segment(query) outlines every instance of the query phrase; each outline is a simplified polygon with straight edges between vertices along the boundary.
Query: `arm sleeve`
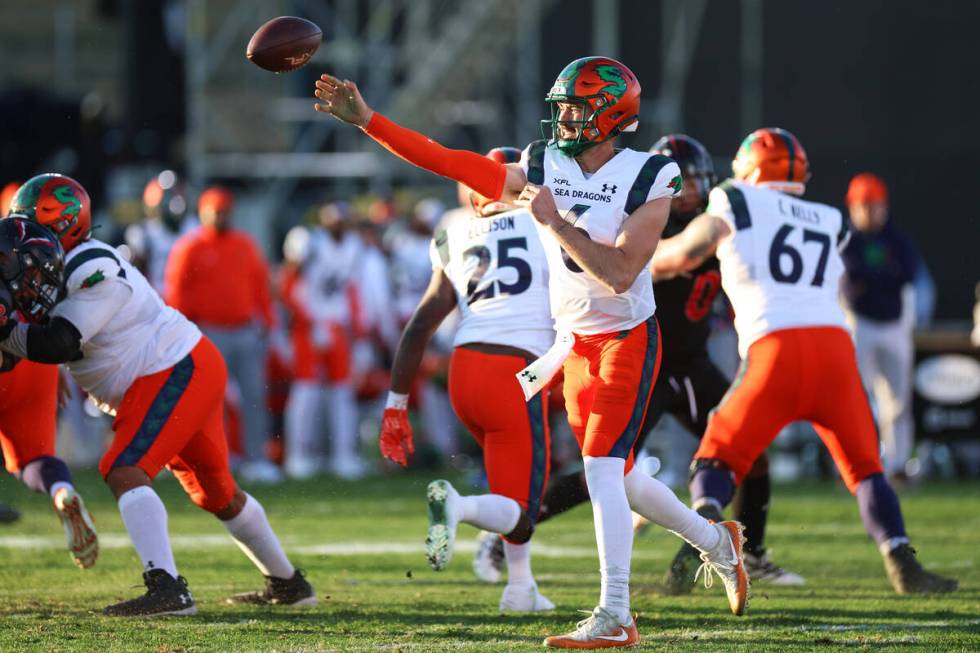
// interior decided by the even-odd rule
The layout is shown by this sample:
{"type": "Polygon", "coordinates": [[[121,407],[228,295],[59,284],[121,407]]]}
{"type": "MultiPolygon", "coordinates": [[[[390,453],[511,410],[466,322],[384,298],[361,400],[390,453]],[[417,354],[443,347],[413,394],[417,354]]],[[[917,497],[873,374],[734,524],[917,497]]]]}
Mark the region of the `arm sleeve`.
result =
{"type": "Polygon", "coordinates": [[[67,298],[55,306],[51,313],[52,318],[59,317],[70,322],[78,330],[82,345],[92,339],[130,300],[133,294],[132,289],[124,279],[117,277],[110,277],[90,287],[84,287],[69,293],[67,298]]]}
{"type": "Polygon", "coordinates": [[[503,192],[507,173],[504,165],[477,153],[461,150],[449,149],[419,133],[396,124],[376,111],[364,130],[366,134],[397,156],[417,166],[439,175],[458,181],[491,200],[498,200],[503,192]]]}

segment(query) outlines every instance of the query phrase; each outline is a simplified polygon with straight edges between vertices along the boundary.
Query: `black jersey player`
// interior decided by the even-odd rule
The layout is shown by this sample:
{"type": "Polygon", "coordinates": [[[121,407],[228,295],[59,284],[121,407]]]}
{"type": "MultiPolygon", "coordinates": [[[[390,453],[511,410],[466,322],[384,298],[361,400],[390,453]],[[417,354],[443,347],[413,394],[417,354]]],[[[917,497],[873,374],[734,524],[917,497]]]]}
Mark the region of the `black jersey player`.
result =
{"type": "MultiPolygon", "coordinates": [[[[669,413],[698,438],[704,434],[710,410],[718,404],[730,386],[730,380],[710,360],[707,349],[712,305],[722,286],[718,260],[712,256],[689,274],[666,279],[653,279],[663,346],[660,374],[646,413],[644,430],[633,450],[638,453],[650,432],[664,414],[669,413]]],[[[804,582],[800,576],[779,567],[769,560],[763,543],[770,493],[768,462],[764,453],[739,488],[733,502],[734,518],[744,524],[747,541],[745,548],[746,569],[752,579],[786,585],[798,585],[804,582]]],[[[700,142],[684,134],[671,134],[660,139],[649,151],[670,157],[680,165],[683,177],[683,192],[672,201],[671,212],[663,237],[676,235],[705,208],[709,192],[715,182],[714,167],[709,153],[700,142]]],[[[584,476],[580,471],[554,478],[543,499],[538,519],[540,523],[589,499],[584,476]]],[[[695,571],[700,562],[697,551],[686,543],[678,553],[666,575],[664,588],[671,593],[686,593],[692,588],[695,571]]],[[[499,537],[482,537],[474,562],[474,570],[482,579],[494,582],[499,578],[502,556],[495,550],[499,545],[499,537]]],[[[706,504],[693,507],[708,519],[721,520],[720,506],[706,504]]]]}

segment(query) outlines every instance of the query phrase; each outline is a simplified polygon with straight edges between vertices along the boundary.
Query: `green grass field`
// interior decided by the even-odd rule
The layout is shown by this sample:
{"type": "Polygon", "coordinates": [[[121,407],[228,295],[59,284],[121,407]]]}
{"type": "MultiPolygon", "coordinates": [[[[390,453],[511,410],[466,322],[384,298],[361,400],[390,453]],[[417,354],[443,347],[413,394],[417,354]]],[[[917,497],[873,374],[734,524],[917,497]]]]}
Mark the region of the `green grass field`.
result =
{"type": "MultiPolygon", "coordinates": [[[[170,530],[180,572],[187,577],[200,609],[196,617],[125,621],[100,616],[102,606],[139,593],[140,567],[108,492],[93,475],[81,475],[79,484],[97,521],[104,548],[94,570],[76,570],[64,550],[60,527],[44,497],[29,493],[7,475],[0,482],[0,498],[15,504],[26,514],[20,523],[0,529],[0,651],[366,651],[539,651],[544,635],[568,630],[580,616],[575,610],[592,608],[598,596],[598,575],[590,508],[584,506],[538,529],[534,565],[541,590],[558,605],[554,614],[502,617],[496,608],[501,587],[478,583],[469,569],[475,529],[461,526],[457,555],[446,572],[430,571],[421,552],[425,529],[424,489],[429,476],[405,474],[352,483],[321,481],[252,489],[266,508],[295,563],[306,570],[322,601],[316,609],[257,609],[224,605],[226,595],[260,587],[261,578],[214,518],[192,506],[171,478],[156,484],[170,511],[170,530]]],[[[689,597],[658,597],[652,590],[680,540],[658,529],[635,542],[633,588],[643,650],[784,651],[852,649],[942,651],[980,651],[980,484],[938,484],[901,492],[910,534],[927,566],[961,579],[961,590],[952,596],[919,598],[895,596],[885,579],[879,555],[861,527],[855,502],[840,488],[830,483],[784,486],[775,488],[768,542],[778,561],[809,578],[807,587],[784,589],[757,584],[745,618],[731,617],[719,582],[712,590],[698,589],[689,597]]]]}

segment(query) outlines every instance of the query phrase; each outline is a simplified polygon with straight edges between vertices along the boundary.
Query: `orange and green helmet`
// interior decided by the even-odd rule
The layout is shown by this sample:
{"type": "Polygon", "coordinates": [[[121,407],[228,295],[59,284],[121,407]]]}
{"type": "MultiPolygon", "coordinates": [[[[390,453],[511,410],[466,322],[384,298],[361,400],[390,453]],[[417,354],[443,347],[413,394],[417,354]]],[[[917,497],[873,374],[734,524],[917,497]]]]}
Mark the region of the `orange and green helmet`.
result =
{"type": "Polygon", "coordinates": [[[91,233],[91,202],[85,189],[74,179],[60,174],[46,173],[31,178],[18,189],[11,201],[7,217],[22,217],[46,226],[56,234],[66,253],[89,237],[91,233]]]}
{"type": "Polygon", "coordinates": [[[623,64],[611,58],[592,56],[578,59],[570,63],[562,70],[545,99],[551,107],[551,119],[542,121],[542,133],[549,143],[568,156],[576,156],[590,147],[614,137],[623,132],[635,131],[638,125],[641,87],[634,73],[623,64]],[[558,103],[577,103],[583,106],[583,120],[559,120],[558,103]],[[559,124],[578,129],[575,139],[561,139],[559,124]]]}
{"type": "Polygon", "coordinates": [[[807,154],[796,137],[786,130],[774,127],[757,129],[743,140],[732,163],[732,168],[735,179],[745,181],[752,184],[765,183],[781,184],[787,186],[799,186],[801,192],[810,175],[807,154]]]}

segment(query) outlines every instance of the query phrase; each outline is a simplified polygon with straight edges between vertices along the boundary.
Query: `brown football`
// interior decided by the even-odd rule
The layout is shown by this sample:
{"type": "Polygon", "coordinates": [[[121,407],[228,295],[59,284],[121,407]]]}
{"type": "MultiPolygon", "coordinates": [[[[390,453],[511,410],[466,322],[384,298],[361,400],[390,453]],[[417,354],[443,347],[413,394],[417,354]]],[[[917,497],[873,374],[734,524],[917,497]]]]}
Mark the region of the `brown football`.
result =
{"type": "Polygon", "coordinates": [[[265,23],[256,31],[249,41],[246,52],[247,58],[261,68],[278,73],[295,70],[306,64],[320,45],[322,38],[322,31],[317,25],[306,19],[290,16],[281,16],[265,23]]]}

